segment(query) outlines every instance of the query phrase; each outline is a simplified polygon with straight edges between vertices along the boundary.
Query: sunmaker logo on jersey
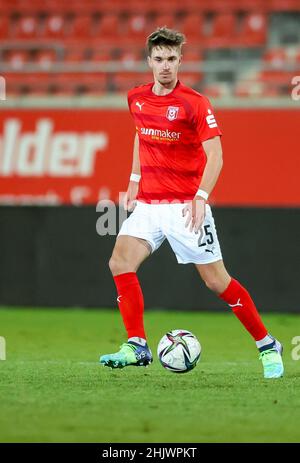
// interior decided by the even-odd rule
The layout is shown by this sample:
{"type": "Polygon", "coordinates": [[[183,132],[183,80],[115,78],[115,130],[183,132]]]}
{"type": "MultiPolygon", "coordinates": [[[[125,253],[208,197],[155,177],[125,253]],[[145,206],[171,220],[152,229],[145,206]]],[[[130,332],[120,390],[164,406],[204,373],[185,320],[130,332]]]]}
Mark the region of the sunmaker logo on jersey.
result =
{"type": "Polygon", "coordinates": [[[169,141],[173,142],[179,140],[182,132],[170,131],[167,129],[165,130],[149,128],[141,127],[140,130],[141,135],[144,135],[149,136],[154,140],[165,141],[169,141]]]}

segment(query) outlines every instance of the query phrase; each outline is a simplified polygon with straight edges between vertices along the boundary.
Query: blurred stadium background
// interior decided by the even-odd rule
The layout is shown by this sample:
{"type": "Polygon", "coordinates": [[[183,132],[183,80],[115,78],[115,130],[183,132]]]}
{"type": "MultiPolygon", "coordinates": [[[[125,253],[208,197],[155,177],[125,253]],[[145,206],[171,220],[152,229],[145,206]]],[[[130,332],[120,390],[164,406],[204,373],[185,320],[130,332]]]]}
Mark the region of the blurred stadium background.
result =
{"type": "MultiPolygon", "coordinates": [[[[126,92],[132,87],[152,80],[145,59],[145,39],[156,27],[165,25],[179,29],[188,36],[180,78],[182,82],[207,95],[212,101],[222,130],[225,162],[222,176],[211,198],[225,260],[230,271],[242,280],[253,294],[261,310],[299,311],[298,284],[300,202],[299,177],[299,105],[294,78],[300,74],[300,0],[294,0],[164,0],[85,0],[9,0],[0,0],[0,71],[2,86],[0,105],[0,305],[107,307],[115,307],[115,289],[106,265],[116,237],[96,235],[96,221],[100,217],[94,206],[103,198],[118,202],[119,193],[126,190],[130,170],[134,128],[127,109],[126,92]]],[[[147,306],[180,309],[219,309],[225,306],[200,285],[192,266],[185,268],[176,265],[170,250],[165,244],[159,253],[147,261],[140,272],[147,306]]]]}

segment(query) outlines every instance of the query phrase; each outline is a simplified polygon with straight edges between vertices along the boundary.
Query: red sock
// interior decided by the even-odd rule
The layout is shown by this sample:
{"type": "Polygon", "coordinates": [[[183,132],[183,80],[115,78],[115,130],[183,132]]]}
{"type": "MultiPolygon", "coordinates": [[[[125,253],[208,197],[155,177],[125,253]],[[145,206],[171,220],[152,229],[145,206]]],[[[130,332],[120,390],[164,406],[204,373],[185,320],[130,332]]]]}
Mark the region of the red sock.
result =
{"type": "Polygon", "coordinates": [[[118,304],[128,336],[128,338],[133,337],[140,337],[146,339],[143,320],[144,304],[143,294],[137,276],[135,272],[130,272],[121,274],[114,277],[115,282],[118,294],[118,299],[117,297],[118,304]]]}
{"type": "Polygon", "coordinates": [[[267,334],[267,330],[264,325],[262,321],[254,303],[250,295],[246,289],[235,279],[231,279],[231,281],[227,288],[219,297],[230,305],[234,313],[248,331],[253,337],[256,341],[264,338],[267,334]]]}

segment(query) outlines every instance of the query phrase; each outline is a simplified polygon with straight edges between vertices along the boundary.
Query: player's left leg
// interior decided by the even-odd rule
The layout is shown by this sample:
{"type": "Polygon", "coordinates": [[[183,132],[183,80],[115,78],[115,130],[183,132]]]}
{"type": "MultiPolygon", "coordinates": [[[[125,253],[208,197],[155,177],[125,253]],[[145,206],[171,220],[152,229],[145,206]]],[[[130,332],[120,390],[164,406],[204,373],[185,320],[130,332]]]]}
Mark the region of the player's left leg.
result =
{"type": "Polygon", "coordinates": [[[194,263],[200,275],[207,286],[229,305],[234,313],[254,339],[259,350],[264,369],[264,375],[267,379],[282,376],[283,372],[283,368],[281,356],[282,348],[281,344],[270,335],[264,325],[253,301],[247,290],[236,280],[229,275],[223,263],[221,250],[211,209],[207,203],[206,208],[206,214],[200,235],[190,232],[185,226],[185,219],[182,215],[182,204],[171,204],[168,211],[169,223],[168,227],[165,227],[165,234],[176,256],[178,263],[184,264],[189,263],[194,263]]]}
{"type": "Polygon", "coordinates": [[[282,349],[282,345],[274,338],[269,334],[248,291],[236,280],[229,275],[224,265],[223,259],[215,262],[203,264],[195,264],[198,271],[206,286],[218,295],[218,296],[227,303],[237,317],[254,339],[260,352],[260,358],[263,364],[265,378],[277,378],[283,376],[282,349]]]}

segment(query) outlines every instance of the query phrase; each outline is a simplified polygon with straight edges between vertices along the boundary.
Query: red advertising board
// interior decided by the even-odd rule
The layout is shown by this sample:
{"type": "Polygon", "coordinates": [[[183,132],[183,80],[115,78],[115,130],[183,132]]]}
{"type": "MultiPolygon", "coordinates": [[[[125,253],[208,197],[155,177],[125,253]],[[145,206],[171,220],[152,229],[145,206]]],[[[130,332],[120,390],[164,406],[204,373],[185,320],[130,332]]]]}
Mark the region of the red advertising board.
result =
{"type": "MultiPolygon", "coordinates": [[[[34,109],[2,110],[0,114],[0,204],[96,204],[99,199],[108,198],[118,202],[120,192],[125,192],[131,168],[133,139],[135,131],[130,115],[127,110],[78,109],[34,109]]],[[[217,185],[211,197],[211,203],[222,206],[300,206],[299,174],[300,160],[298,144],[298,136],[300,124],[300,111],[291,109],[218,109],[216,116],[223,133],[222,141],[224,154],[224,167],[217,185]]]]}

